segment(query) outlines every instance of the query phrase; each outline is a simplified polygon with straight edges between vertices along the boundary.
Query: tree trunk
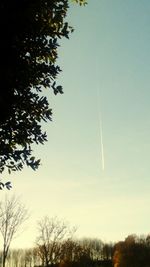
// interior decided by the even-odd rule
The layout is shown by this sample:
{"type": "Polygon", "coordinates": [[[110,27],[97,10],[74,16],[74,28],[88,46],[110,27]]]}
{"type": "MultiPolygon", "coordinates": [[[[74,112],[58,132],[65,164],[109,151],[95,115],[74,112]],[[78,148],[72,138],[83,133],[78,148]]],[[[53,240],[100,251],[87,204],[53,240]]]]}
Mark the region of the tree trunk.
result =
{"type": "Polygon", "coordinates": [[[5,267],[6,261],[6,256],[4,251],[3,256],[2,263],[2,267],[5,267]]]}

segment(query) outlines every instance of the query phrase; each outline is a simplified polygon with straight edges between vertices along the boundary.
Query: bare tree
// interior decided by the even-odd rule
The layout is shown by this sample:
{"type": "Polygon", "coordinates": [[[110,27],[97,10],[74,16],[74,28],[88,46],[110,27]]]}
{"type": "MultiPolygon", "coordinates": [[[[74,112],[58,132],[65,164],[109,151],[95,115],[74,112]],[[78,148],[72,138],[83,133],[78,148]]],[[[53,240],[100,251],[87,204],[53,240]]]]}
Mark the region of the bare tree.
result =
{"type": "Polygon", "coordinates": [[[38,247],[39,255],[42,261],[42,265],[44,266],[48,266],[51,264],[59,262],[61,257],[61,252],[62,246],[61,242],[64,240],[71,238],[73,233],[75,232],[75,228],[70,229],[67,223],[60,220],[56,217],[51,218],[45,217],[43,219],[38,222],[38,229],[39,235],[36,242],[38,247]]]}
{"type": "Polygon", "coordinates": [[[13,239],[18,231],[23,222],[28,218],[28,212],[24,205],[19,201],[19,199],[14,196],[10,198],[8,198],[6,197],[4,201],[0,202],[0,232],[2,236],[3,242],[3,250],[2,254],[3,254],[2,266],[5,267],[6,261],[11,243],[13,239]]]}

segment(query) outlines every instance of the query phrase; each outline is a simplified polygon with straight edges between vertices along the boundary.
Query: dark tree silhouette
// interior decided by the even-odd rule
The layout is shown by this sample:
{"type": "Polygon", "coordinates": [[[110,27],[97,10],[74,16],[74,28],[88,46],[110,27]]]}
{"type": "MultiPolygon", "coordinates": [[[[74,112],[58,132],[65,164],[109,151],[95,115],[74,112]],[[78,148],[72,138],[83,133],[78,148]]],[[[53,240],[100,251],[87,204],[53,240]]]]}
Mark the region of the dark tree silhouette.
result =
{"type": "Polygon", "coordinates": [[[38,252],[42,261],[42,265],[48,267],[59,262],[62,255],[62,248],[61,244],[64,240],[67,241],[71,239],[73,234],[76,230],[74,227],[71,229],[66,222],[60,220],[56,217],[50,218],[46,216],[38,222],[38,235],[36,243],[37,243],[38,252]]]}
{"type": "MultiPolygon", "coordinates": [[[[47,139],[47,134],[41,130],[41,121],[51,121],[52,117],[52,112],[44,92],[45,88],[53,91],[55,95],[63,93],[62,86],[56,84],[57,77],[61,70],[56,63],[58,55],[57,51],[59,44],[59,39],[64,37],[69,39],[69,35],[73,30],[65,20],[69,6],[69,0],[1,0],[0,5],[0,19],[1,31],[0,54],[0,88],[1,86],[0,95],[0,170],[1,174],[6,168],[9,172],[23,169],[24,165],[30,166],[35,171],[38,167],[41,160],[36,160],[32,153],[32,143],[43,144],[47,139]]],[[[85,0],[75,0],[73,1],[84,6],[85,0]]]]}
{"type": "Polygon", "coordinates": [[[135,235],[130,235],[124,240],[126,241],[121,241],[116,244],[114,250],[114,254],[113,259],[114,267],[127,267],[125,266],[132,267],[148,267],[150,262],[150,250],[149,243],[143,239],[142,238],[140,239],[135,235]]]}

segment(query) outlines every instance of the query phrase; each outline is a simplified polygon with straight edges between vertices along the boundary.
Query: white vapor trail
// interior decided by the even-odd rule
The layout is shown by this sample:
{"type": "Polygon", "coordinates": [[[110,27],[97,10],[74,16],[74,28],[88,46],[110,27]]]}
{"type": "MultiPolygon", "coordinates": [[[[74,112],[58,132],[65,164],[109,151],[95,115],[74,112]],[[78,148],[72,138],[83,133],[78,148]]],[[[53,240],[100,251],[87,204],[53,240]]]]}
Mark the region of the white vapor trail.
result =
{"type": "Polygon", "coordinates": [[[98,107],[98,115],[99,123],[100,139],[101,155],[101,159],[102,169],[104,172],[105,166],[104,151],[103,137],[102,124],[102,112],[100,108],[101,104],[100,101],[101,103],[99,88],[97,91],[98,107]]]}

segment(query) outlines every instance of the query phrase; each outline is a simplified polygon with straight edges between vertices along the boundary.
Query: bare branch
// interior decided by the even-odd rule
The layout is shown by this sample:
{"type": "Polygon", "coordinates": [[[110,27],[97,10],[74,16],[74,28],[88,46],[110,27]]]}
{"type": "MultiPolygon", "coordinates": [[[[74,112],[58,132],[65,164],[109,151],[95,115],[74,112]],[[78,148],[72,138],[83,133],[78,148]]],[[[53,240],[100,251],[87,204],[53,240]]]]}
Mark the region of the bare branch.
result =
{"type": "Polygon", "coordinates": [[[38,222],[38,229],[39,235],[36,242],[38,247],[39,255],[40,256],[42,261],[42,265],[47,266],[51,264],[56,264],[60,258],[61,256],[62,245],[63,241],[72,237],[73,229],[70,229],[67,223],[58,219],[57,217],[50,218],[46,217],[43,218],[43,219],[38,222]]]}
{"type": "Polygon", "coordinates": [[[28,212],[24,205],[21,203],[17,197],[14,196],[8,199],[7,196],[3,202],[0,202],[0,232],[2,236],[3,240],[3,267],[5,267],[6,260],[10,246],[12,240],[15,238],[16,234],[21,226],[27,219],[29,217],[28,212]]]}

